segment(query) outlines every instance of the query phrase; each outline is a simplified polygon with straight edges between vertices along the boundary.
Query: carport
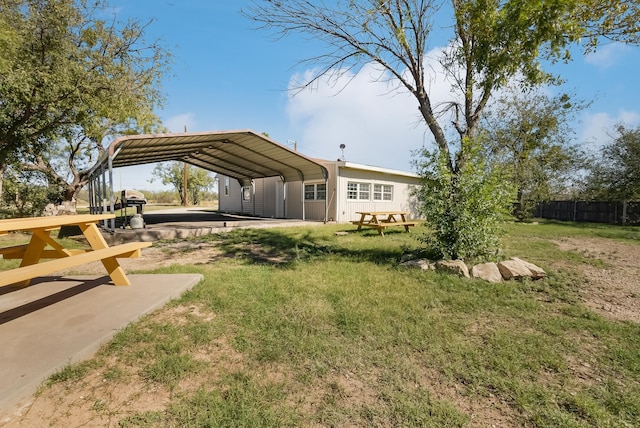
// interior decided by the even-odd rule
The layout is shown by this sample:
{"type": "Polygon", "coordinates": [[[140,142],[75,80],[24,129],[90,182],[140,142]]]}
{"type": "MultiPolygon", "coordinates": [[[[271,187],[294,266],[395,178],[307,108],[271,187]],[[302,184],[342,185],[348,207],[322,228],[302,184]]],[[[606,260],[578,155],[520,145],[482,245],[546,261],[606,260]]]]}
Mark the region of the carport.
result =
{"type": "MultiPolygon", "coordinates": [[[[114,168],[169,161],[179,161],[234,178],[243,186],[251,186],[256,178],[280,177],[285,186],[285,201],[287,196],[286,187],[288,182],[302,181],[300,197],[303,203],[302,220],[305,220],[304,205],[304,182],[310,180],[328,180],[328,172],[326,168],[313,160],[274,141],[263,135],[250,130],[237,130],[235,131],[215,131],[199,133],[188,133],[133,135],[120,137],[112,142],[105,153],[91,170],[88,185],[91,213],[114,212],[116,196],[114,192],[113,172],[114,168]]],[[[110,230],[115,230],[115,220],[111,220],[110,230]]],[[[325,220],[326,222],[328,206],[325,200],[325,220]]]]}

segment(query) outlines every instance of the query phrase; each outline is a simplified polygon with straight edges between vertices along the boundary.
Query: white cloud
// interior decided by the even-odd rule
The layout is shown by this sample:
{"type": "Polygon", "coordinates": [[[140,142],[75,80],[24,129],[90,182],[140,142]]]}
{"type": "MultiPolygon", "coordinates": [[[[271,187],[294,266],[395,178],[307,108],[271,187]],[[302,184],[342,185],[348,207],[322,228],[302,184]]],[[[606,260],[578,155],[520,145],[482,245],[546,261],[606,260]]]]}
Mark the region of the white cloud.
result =
{"type": "Polygon", "coordinates": [[[601,46],[594,52],[586,56],[585,57],[585,62],[601,69],[605,69],[610,67],[619,61],[623,59],[625,55],[632,49],[627,45],[622,43],[612,43],[610,44],[601,46]]]}
{"type": "Polygon", "coordinates": [[[608,113],[603,112],[586,115],[583,121],[584,124],[581,135],[580,140],[586,143],[589,148],[596,150],[606,144],[611,140],[611,134],[617,124],[622,124],[629,127],[635,127],[640,125],[640,113],[622,110],[618,112],[617,116],[613,116],[608,113]]]}
{"type": "MultiPolygon", "coordinates": [[[[290,96],[288,102],[289,121],[299,137],[298,146],[301,152],[310,156],[328,159],[336,159],[341,156],[340,144],[345,144],[345,158],[349,161],[403,170],[411,170],[412,151],[419,149],[426,143],[432,141],[431,135],[419,112],[417,100],[403,88],[398,90],[398,80],[389,78],[388,74],[381,75],[380,70],[372,65],[367,65],[356,75],[348,72],[333,81],[327,78],[320,81],[314,87],[290,96]]],[[[450,84],[445,81],[438,60],[427,60],[427,70],[435,76],[428,89],[434,106],[451,99],[450,84]]],[[[290,86],[311,76],[308,71],[305,75],[292,76],[290,86]]],[[[440,49],[431,52],[428,58],[439,56],[440,49]]]]}
{"type": "Polygon", "coordinates": [[[163,124],[170,132],[175,133],[184,132],[186,126],[187,131],[195,131],[197,123],[196,119],[195,114],[191,113],[184,113],[182,114],[176,115],[163,120],[163,124]]]}

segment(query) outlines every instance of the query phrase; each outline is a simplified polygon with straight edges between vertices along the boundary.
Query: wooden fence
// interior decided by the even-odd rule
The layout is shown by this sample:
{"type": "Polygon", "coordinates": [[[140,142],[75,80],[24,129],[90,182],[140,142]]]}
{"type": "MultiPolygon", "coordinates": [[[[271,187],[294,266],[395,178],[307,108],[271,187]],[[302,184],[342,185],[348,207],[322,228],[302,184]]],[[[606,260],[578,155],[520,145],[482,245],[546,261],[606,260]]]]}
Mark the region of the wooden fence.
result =
{"type": "Polygon", "coordinates": [[[640,225],[640,202],[622,202],[582,201],[550,201],[539,204],[535,215],[540,218],[554,219],[564,221],[587,222],[634,225],[640,225]]]}

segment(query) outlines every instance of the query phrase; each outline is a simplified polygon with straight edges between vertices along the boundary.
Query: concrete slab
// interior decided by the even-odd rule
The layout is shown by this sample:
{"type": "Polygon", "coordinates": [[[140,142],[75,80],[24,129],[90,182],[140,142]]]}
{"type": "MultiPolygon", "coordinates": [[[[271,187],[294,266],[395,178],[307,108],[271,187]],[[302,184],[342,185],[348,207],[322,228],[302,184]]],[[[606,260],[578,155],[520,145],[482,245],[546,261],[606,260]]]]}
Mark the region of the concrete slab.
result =
{"type": "Polygon", "coordinates": [[[67,365],[90,357],[117,332],[129,323],[158,308],[194,286],[203,278],[201,274],[130,274],[131,286],[113,286],[108,276],[89,276],[45,277],[34,280],[31,286],[20,289],[8,287],[0,288],[0,415],[13,415],[29,404],[39,385],[51,375],[67,365]]]}
{"type": "Polygon", "coordinates": [[[321,221],[309,221],[294,219],[278,219],[226,213],[220,213],[210,209],[193,207],[187,208],[180,207],[172,209],[145,212],[144,217],[145,229],[126,229],[116,228],[114,233],[103,232],[104,237],[111,246],[125,242],[140,241],[152,242],[164,239],[183,239],[230,231],[235,229],[310,226],[316,226],[325,224],[321,221]]]}

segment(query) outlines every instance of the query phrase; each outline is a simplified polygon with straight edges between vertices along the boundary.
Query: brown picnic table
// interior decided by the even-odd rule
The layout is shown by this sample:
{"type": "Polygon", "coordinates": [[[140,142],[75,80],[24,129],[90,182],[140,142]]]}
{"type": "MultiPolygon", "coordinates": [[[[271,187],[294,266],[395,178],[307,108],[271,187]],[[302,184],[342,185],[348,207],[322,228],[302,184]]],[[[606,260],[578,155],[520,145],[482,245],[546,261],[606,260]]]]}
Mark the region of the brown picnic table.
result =
{"type": "Polygon", "coordinates": [[[115,285],[131,285],[129,280],[116,258],[132,258],[140,256],[142,248],[152,246],[151,242],[132,242],[109,247],[98,227],[100,221],[114,218],[113,214],[85,214],[80,215],[40,217],[9,219],[0,220],[0,235],[6,234],[10,232],[31,232],[31,238],[27,244],[0,248],[0,252],[4,259],[17,259],[21,260],[19,267],[5,271],[0,274],[0,286],[15,285],[24,287],[29,285],[31,280],[37,277],[44,276],[60,270],[100,260],[115,285]],[[78,226],[91,248],[87,250],[65,248],[49,234],[53,231],[59,229],[63,226],[78,226]],[[42,263],[42,259],[53,259],[42,263]]]}
{"type": "Polygon", "coordinates": [[[356,212],[356,214],[360,214],[360,219],[352,222],[353,224],[358,225],[358,231],[364,227],[375,228],[378,230],[379,235],[384,236],[384,231],[387,227],[400,226],[404,227],[405,231],[409,232],[409,227],[415,226],[415,222],[407,221],[406,217],[407,213],[403,211],[368,211],[366,212],[356,212]]]}

